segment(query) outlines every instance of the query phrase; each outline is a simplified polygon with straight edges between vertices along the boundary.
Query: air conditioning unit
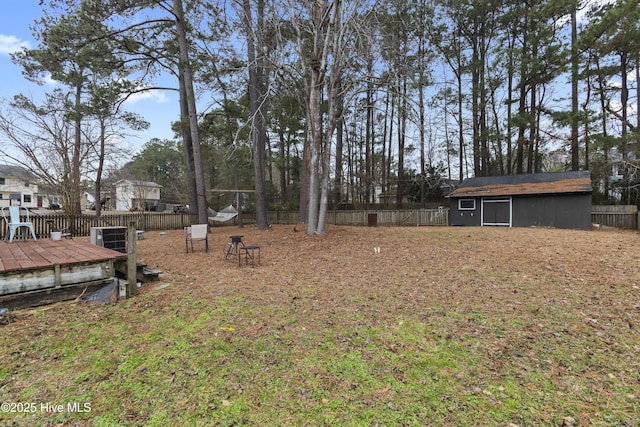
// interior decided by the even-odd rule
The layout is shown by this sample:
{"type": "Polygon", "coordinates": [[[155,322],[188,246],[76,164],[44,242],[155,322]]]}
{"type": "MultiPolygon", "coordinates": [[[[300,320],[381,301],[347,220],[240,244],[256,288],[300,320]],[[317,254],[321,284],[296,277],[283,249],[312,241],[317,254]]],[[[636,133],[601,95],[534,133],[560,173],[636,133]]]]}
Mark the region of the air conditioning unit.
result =
{"type": "Polygon", "coordinates": [[[91,227],[90,232],[90,240],[92,244],[117,251],[122,253],[126,253],[126,245],[127,227],[117,227],[91,227]]]}

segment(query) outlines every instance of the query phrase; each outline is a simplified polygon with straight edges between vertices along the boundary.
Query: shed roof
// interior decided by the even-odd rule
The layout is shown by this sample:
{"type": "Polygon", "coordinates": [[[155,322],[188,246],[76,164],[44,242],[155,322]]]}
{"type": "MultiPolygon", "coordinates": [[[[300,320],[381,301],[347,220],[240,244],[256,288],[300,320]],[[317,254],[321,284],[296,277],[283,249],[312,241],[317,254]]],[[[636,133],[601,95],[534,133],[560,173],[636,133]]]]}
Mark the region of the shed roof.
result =
{"type": "Polygon", "coordinates": [[[590,171],[571,171],[565,172],[509,175],[505,176],[480,177],[465,179],[448,197],[458,198],[463,197],[482,197],[528,195],[549,194],[586,193],[592,193],[590,171]]]}

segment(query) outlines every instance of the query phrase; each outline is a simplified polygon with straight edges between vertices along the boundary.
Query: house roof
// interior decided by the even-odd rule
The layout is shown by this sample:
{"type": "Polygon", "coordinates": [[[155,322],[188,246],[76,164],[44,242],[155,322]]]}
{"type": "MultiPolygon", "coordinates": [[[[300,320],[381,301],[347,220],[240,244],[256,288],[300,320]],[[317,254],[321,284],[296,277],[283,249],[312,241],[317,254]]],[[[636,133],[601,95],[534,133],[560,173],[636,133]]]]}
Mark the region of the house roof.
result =
{"type": "Polygon", "coordinates": [[[151,187],[162,187],[162,186],[154,182],[147,181],[133,180],[122,179],[114,183],[116,186],[123,183],[128,183],[133,185],[151,187]]]}
{"type": "Polygon", "coordinates": [[[456,198],[465,197],[484,197],[545,194],[586,193],[592,193],[590,171],[571,171],[569,172],[543,173],[471,178],[464,180],[459,187],[447,196],[456,198]]]}
{"type": "Polygon", "coordinates": [[[23,167],[14,165],[0,164],[0,176],[16,178],[28,180],[35,180],[35,175],[31,171],[23,167]]]}

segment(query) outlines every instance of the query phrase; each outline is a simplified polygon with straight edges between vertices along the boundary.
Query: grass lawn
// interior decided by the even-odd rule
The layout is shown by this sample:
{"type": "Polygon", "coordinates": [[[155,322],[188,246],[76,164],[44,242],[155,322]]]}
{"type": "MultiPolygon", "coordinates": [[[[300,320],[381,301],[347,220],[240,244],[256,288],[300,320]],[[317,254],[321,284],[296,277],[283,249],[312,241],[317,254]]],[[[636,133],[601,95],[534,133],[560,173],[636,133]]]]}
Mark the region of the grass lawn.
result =
{"type": "Polygon", "coordinates": [[[610,230],[586,231],[539,229],[416,227],[397,228],[329,227],[327,237],[309,236],[291,226],[275,226],[269,231],[216,227],[209,236],[210,252],[196,242],[196,253],[185,254],[183,232],[149,233],[138,244],[138,257],[164,273],[159,281],[144,284],[136,297],[111,305],[70,302],[13,312],[1,319],[0,378],[1,425],[24,426],[101,426],[238,425],[446,426],[638,425],[640,418],[640,237],[637,232],[610,230]],[[261,264],[254,269],[223,258],[231,234],[243,234],[245,243],[261,245],[261,264]]]}

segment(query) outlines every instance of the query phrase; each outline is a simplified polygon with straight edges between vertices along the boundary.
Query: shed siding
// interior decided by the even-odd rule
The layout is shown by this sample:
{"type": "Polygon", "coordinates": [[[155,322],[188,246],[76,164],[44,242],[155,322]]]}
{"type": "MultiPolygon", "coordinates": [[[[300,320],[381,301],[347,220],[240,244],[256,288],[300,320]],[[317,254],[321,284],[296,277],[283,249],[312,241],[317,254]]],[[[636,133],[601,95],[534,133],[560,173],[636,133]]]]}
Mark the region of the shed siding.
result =
{"type": "Polygon", "coordinates": [[[591,194],[565,194],[561,195],[550,195],[515,197],[513,199],[513,226],[518,227],[526,227],[533,226],[550,227],[566,229],[576,229],[589,230],[591,227],[591,194]]]}
{"type": "Polygon", "coordinates": [[[481,226],[481,204],[479,198],[476,198],[475,209],[471,210],[459,210],[458,201],[460,199],[451,198],[450,205],[451,225],[456,226],[481,226]]]}
{"type": "MultiPolygon", "coordinates": [[[[528,227],[532,226],[587,230],[591,229],[591,194],[565,194],[561,195],[548,195],[512,197],[512,227],[528,227]]],[[[450,203],[451,215],[451,226],[480,226],[482,219],[482,198],[476,198],[476,210],[458,210],[458,199],[452,198],[450,203]]],[[[501,221],[507,222],[508,218],[500,217],[501,221]]]]}

